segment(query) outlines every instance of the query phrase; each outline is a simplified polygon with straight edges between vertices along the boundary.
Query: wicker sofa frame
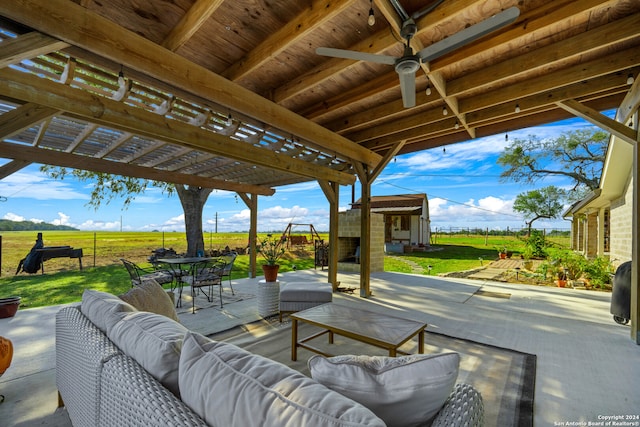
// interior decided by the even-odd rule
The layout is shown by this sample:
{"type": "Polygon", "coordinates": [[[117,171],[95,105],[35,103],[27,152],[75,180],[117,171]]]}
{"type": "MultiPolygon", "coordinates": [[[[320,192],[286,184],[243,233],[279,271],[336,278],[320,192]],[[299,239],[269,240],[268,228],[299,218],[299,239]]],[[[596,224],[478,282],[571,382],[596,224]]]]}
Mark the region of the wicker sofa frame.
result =
{"type": "MultiPolygon", "coordinates": [[[[204,420],[142,368],[134,359],[126,355],[107,338],[80,310],[79,304],[62,308],[56,315],[56,380],[60,407],[65,406],[74,427],[91,426],[112,427],[129,426],[207,426],[204,420]]],[[[433,427],[450,426],[483,426],[483,407],[481,395],[470,385],[458,384],[432,424],[433,427]]]]}

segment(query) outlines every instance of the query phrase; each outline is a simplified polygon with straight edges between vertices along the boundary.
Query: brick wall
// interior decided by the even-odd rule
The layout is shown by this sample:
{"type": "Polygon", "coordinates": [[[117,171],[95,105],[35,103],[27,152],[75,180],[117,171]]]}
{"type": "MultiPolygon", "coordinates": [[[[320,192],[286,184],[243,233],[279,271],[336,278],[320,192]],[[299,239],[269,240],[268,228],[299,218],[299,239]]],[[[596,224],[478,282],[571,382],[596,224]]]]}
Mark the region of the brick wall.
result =
{"type": "MultiPolygon", "coordinates": [[[[339,213],[338,226],[338,271],[349,272],[360,272],[360,266],[353,257],[357,246],[359,245],[359,241],[361,229],[360,220],[360,209],[355,209],[339,213]]],[[[375,272],[384,271],[384,218],[382,214],[370,214],[371,234],[370,271],[375,272]]]]}

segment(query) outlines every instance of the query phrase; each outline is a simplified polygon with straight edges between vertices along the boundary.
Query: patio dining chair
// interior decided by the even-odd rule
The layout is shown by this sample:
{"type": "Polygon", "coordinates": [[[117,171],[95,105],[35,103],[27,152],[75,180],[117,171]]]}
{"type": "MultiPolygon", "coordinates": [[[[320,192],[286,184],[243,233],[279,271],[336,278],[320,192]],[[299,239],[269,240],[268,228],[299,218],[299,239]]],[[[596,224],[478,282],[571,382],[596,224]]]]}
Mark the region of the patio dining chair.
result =
{"type": "Polygon", "coordinates": [[[230,288],[233,296],[235,294],[232,286],[231,279],[231,274],[233,267],[235,261],[238,255],[235,251],[229,253],[219,258],[224,260],[226,264],[223,269],[221,278],[224,280],[225,277],[228,278],[230,288]]]}
{"type": "Polygon", "coordinates": [[[223,308],[222,293],[222,273],[226,264],[225,260],[217,259],[216,260],[204,261],[193,264],[191,274],[183,277],[182,281],[191,287],[192,307],[192,313],[195,313],[195,302],[198,290],[206,297],[209,302],[213,302],[213,290],[214,286],[218,286],[219,290],[220,307],[223,308]]]}
{"type": "Polygon", "coordinates": [[[168,283],[172,283],[174,279],[174,275],[171,271],[164,269],[146,269],[141,267],[134,263],[123,258],[121,260],[128,272],[131,280],[132,286],[138,286],[146,279],[152,279],[161,285],[168,283]]]}

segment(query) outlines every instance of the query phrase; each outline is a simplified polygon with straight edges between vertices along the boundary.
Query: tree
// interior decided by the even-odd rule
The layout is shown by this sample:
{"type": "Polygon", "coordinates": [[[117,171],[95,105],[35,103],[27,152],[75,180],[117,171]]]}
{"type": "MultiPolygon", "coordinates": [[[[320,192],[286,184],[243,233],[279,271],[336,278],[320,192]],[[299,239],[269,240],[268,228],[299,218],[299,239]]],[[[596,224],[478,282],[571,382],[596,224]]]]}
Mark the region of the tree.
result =
{"type": "Polygon", "coordinates": [[[531,233],[532,223],[537,220],[543,218],[551,219],[556,218],[561,214],[563,207],[563,201],[566,196],[566,191],[554,186],[548,186],[543,188],[529,191],[518,195],[514,201],[513,210],[517,212],[522,213],[525,217],[529,236],[531,233]]]}
{"type": "Polygon", "coordinates": [[[555,140],[543,140],[535,136],[531,136],[527,139],[516,139],[506,148],[504,152],[497,160],[498,164],[506,168],[501,174],[501,179],[532,184],[547,176],[562,176],[570,178],[573,183],[573,192],[570,196],[570,200],[578,200],[584,197],[586,192],[598,188],[604,162],[609,139],[609,134],[600,130],[583,129],[564,133],[555,140]]]}
{"type": "Polygon", "coordinates": [[[200,187],[189,186],[116,175],[77,169],[70,169],[47,165],[43,165],[40,170],[51,178],[63,180],[67,176],[73,176],[84,182],[93,182],[93,187],[90,200],[87,204],[97,210],[102,203],[108,204],[115,198],[120,197],[124,198],[123,209],[127,208],[136,195],[144,193],[149,186],[161,188],[164,194],[171,196],[174,192],[178,194],[184,212],[187,243],[187,255],[194,256],[200,251],[204,251],[203,227],[202,223],[203,209],[208,197],[213,190],[200,187]]]}

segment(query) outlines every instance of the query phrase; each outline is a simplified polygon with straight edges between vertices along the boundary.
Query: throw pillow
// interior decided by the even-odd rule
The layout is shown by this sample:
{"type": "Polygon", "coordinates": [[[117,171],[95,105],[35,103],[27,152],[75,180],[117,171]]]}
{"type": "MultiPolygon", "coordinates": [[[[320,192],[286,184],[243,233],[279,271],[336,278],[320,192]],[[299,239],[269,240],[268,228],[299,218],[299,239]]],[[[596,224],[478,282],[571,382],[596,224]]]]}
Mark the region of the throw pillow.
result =
{"type": "Polygon", "coordinates": [[[322,356],[314,356],[309,359],[308,364],[312,378],[332,389],[362,404],[373,411],[377,415],[390,427],[422,425],[432,419],[438,412],[453,389],[458,375],[460,357],[456,352],[436,355],[411,355],[394,358],[379,356],[353,356],[349,355],[326,358],[322,356]]]}
{"type": "Polygon", "coordinates": [[[359,425],[384,426],[383,422],[365,407],[319,384],[303,374],[275,361],[248,352],[232,344],[213,341],[197,333],[188,332],[185,338],[180,360],[179,380],[181,399],[210,425],[219,426],[238,426],[249,427],[285,425],[296,426],[323,426],[342,427],[359,425]]]}
{"type": "Polygon", "coordinates": [[[132,287],[127,293],[118,296],[124,301],[134,306],[137,310],[150,312],[166,316],[175,321],[179,321],[177,314],[172,301],[167,292],[153,279],[144,279],[140,285],[132,287]]]}
{"type": "Polygon", "coordinates": [[[82,296],[81,311],[90,321],[104,333],[108,333],[108,330],[127,313],[136,311],[135,307],[125,302],[116,296],[108,293],[90,289],[85,289],[82,296]]]}
{"type": "Polygon", "coordinates": [[[133,358],[149,373],[177,396],[179,396],[178,369],[183,340],[187,330],[184,326],[161,315],[143,311],[128,314],[113,326],[108,335],[109,339],[127,355],[133,358]]]}

